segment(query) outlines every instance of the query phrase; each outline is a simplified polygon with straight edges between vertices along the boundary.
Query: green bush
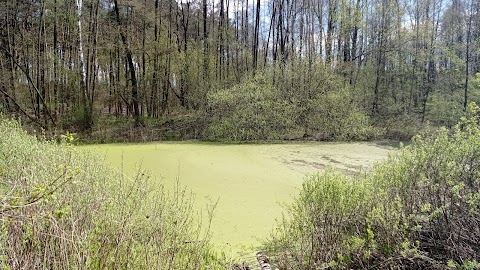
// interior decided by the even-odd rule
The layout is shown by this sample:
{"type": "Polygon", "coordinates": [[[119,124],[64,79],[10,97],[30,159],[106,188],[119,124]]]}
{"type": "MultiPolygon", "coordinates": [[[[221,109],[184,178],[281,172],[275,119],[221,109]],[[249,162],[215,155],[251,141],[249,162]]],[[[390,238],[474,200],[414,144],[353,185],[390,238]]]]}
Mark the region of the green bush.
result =
{"type": "Polygon", "coordinates": [[[456,124],[463,114],[463,94],[460,90],[455,92],[445,93],[438,92],[432,93],[427,103],[426,119],[431,122],[437,125],[441,125],[446,126],[450,128],[456,124]]]}
{"type": "Polygon", "coordinates": [[[373,237],[366,234],[365,227],[361,225],[359,217],[365,217],[370,207],[366,207],[373,195],[366,181],[353,181],[346,176],[339,172],[330,169],[321,174],[309,175],[303,184],[301,191],[294,204],[288,208],[288,216],[284,218],[277,230],[274,238],[268,244],[268,250],[275,258],[281,269],[320,269],[324,267],[332,267],[344,265],[349,265],[352,261],[351,255],[364,253],[365,257],[369,251],[369,246],[373,245],[373,237]]]}
{"type": "Polygon", "coordinates": [[[2,269],[203,269],[224,268],[213,254],[209,244],[208,230],[201,226],[192,209],[192,196],[179,186],[171,193],[149,182],[145,172],[140,171],[135,179],[131,179],[109,168],[98,158],[79,151],[71,145],[73,139],[72,134],[63,135],[63,144],[38,139],[25,133],[15,121],[0,119],[0,197],[2,202],[0,206],[0,264],[2,269]]]}
{"type": "Polygon", "coordinates": [[[343,86],[342,79],[334,75],[328,69],[319,66],[305,67],[305,63],[300,62],[286,67],[271,67],[251,78],[230,88],[210,92],[207,97],[207,109],[205,117],[209,122],[204,134],[204,138],[212,140],[227,140],[240,141],[259,140],[296,139],[305,136],[320,140],[363,140],[372,138],[380,135],[380,131],[373,128],[370,123],[369,118],[359,107],[354,100],[351,93],[347,87],[343,86]]]}
{"type": "Polygon", "coordinates": [[[298,198],[288,211],[288,215],[279,226],[277,233],[267,245],[282,269],[316,269],[326,267],[341,269],[445,269],[453,265],[463,269],[471,269],[477,262],[480,251],[480,128],[478,124],[478,107],[472,104],[469,108],[470,116],[462,119],[453,131],[441,129],[434,135],[415,136],[412,144],[402,149],[399,154],[376,166],[372,172],[350,178],[331,171],[309,177],[305,182],[298,198]]]}
{"type": "Polygon", "coordinates": [[[68,111],[64,117],[60,119],[59,124],[61,128],[66,129],[70,129],[83,130],[90,131],[93,126],[95,119],[94,115],[87,111],[85,107],[78,105],[76,105],[68,109],[68,111]]]}
{"type": "Polygon", "coordinates": [[[285,100],[280,97],[278,90],[273,87],[270,79],[264,74],[260,74],[251,79],[227,89],[224,89],[209,93],[207,99],[208,106],[207,113],[211,121],[205,132],[205,138],[212,140],[222,140],[241,141],[260,140],[283,139],[290,133],[296,130],[293,119],[295,118],[295,107],[285,100]]]}
{"type": "Polygon", "coordinates": [[[305,134],[319,140],[365,140],[380,135],[379,130],[375,130],[370,123],[369,117],[361,110],[344,78],[334,74],[333,70],[321,64],[314,64],[303,61],[295,61],[286,67],[280,68],[282,72],[276,76],[278,76],[275,81],[276,88],[281,90],[284,99],[289,100],[295,105],[296,113],[295,123],[304,130],[305,134]]]}
{"type": "Polygon", "coordinates": [[[306,102],[306,106],[307,114],[305,124],[308,130],[316,135],[316,137],[331,140],[365,140],[380,135],[379,130],[375,130],[370,124],[369,117],[358,108],[352,99],[351,95],[348,90],[344,88],[340,88],[328,92],[323,95],[317,97],[306,102]]]}

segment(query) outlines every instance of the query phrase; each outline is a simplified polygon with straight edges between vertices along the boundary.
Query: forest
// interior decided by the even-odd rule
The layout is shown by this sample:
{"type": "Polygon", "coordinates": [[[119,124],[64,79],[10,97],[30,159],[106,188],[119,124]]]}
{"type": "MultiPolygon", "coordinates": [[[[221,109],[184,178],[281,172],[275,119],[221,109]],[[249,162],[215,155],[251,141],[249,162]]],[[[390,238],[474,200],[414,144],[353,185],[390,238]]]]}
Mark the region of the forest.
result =
{"type": "Polygon", "coordinates": [[[150,130],[170,124],[171,129],[183,129],[183,137],[216,140],[298,139],[339,140],[382,138],[409,139],[424,124],[453,126],[464,113],[468,103],[480,99],[480,23],[480,2],[476,0],[267,0],[174,1],[164,0],[5,0],[0,2],[0,110],[8,115],[14,115],[42,128],[81,131],[91,133],[110,125],[125,125],[150,130]]]}
{"type": "Polygon", "coordinates": [[[480,106],[480,43],[480,0],[0,0],[0,269],[206,269],[233,270],[270,269],[480,269],[480,106]],[[240,248],[248,251],[248,260],[229,254],[227,248],[240,248]],[[119,165],[107,162],[107,150],[119,165]],[[208,203],[199,207],[195,195],[208,203]],[[114,144],[110,142],[140,142],[150,143],[114,144]],[[254,235],[255,243],[246,240],[254,235]]]}

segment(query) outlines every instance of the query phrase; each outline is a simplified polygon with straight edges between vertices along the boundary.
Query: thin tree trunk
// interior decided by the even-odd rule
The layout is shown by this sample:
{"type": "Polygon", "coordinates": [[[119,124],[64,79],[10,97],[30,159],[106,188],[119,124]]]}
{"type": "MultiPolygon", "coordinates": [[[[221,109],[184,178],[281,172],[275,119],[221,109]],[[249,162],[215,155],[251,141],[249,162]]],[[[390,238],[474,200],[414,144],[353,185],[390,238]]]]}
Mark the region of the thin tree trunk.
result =
{"type": "Polygon", "coordinates": [[[118,1],[114,0],[114,7],[121,38],[124,48],[129,71],[130,71],[130,76],[132,88],[132,96],[133,114],[135,121],[135,127],[144,126],[144,124],[140,114],[139,107],[138,85],[137,80],[136,74],[135,67],[133,60],[132,52],[128,43],[126,35],[122,29],[122,25],[119,12],[118,1]]]}
{"type": "Polygon", "coordinates": [[[260,9],[261,1],[259,0],[257,0],[256,11],[255,23],[254,34],[254,43],[252,47],[253,68],[254,72],[255,71],[257,67],[258,57],[259,36],[260,18],[260,9]]]}
{"type": "Polygon", "coordinates": [[[470,51],[471,33],[472,27],[473,7],[473,0],[470,0],[469,15],[468,23],[467,28],[466,47],[465,66],[465,73],[464,94],[464,102],[463,107],[464,111],[466,111],[468,103],[468,93],[469,75],[469,71],[470,51]]]}

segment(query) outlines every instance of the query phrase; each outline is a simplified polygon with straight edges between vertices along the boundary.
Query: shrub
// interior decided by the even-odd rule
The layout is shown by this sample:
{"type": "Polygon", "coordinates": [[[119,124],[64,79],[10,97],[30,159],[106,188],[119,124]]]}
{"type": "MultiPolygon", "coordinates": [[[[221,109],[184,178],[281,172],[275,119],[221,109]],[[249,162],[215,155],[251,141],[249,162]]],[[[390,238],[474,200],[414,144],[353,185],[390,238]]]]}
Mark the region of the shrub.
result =
{"type": "Polygon", "coordinates": [[[461,117],[463,113],[463,93],[459,91],[447,93],[437,92],[432,93],[427,103],[426,119],[437,125],[443,125],[450,128],[454,126],[458,121],[461,117]]]}
{"type": "Polygon", "coordinates": [[[379,130],[376,131],[370,124],[369,117],[358,108],[352,99],[351,95],[348,90],[344,88],[340,88],[328,92],[322,95],[310,100],[306,104],[306,120],[304,125],[311,131],[317,134],[316,137],[332,140],[365,140],[379,135],[379,130]]]}
{"type": "Polygon", "coordinates": [[[334,74],[334,71],[320,63],[314,64],[299,60],[301,61],[295,61],[286,67],[279,78],[275,80],[275,86],[281,90],[284,98],[291,101],[295,105],[297,117],[295,119],[295,123],[304,130],[304,133],[319,140],[365,140],[380,135],[380,130],[376,130],[371,126],[369,117],[361,109],[344,78],[334,74]]]}
{"type": "Polygon", "coordinates": [[[207,99],[208,107],[207,112],[211,122],[208,126],[205,132],[205,138],[212,140],[226,140],[239,141],[262,140],[281,139],[285,138],[288,133],[293,132],[296,128],[293,121],[295,114],[295,108],[289,103],[278,95],[278,91],[273,86],[271,82],[265,74],[259,74],[253,78],[230,88],[209,93],[207,99]]]}
{"type": "Polygon", "coordinates": [[[359,107],[354,100],[348,88],[342,85],[342,79],[333,75],[331,71],[319,66],[308,68],[304,67],[305,62],[285,67],[272,67],[248,80],[229,88],[210,92],[207,98],[207,112],[205,117],[210,121],[204,133],[205,139],[242,141],[259,140],[294,139],[304,136],[312,137],[318,140],[363,140],[372,138],[380,134],[380,130],[374,129],[370,124],[369,118],[359,107]]]}
{"type": "Polygon", "coordinates": [[[346,176],[339,172],[330,169],[321,174],[314,174],[307,177],[294,204],[288,208],[288,214],[277,229],[274,239],[268,243],[268,251],[276,256],[276,260],[282,269],[314,269],[352,264],[352,255],[359,255],[364,251],[366,257],[369,250],[369,246],[373,244],[373,237],[365,235],[365,229],[359,217],[366,216],[368,209],[367,205],[372,195],[366,181],[353,181],[346,176]]]}
{"type": "Polygon", "coordinates": [[[140,171],[135,179],[130,179],[104,165],[99,158],[79,151],[71,145],[72,134],[65,135],[63,144],[38,139],[28,135],[14,121],[0,119],[0,194],[2,202],[0,206],[0,263],[2,269],[176,269],[199,269],[216,266],[219,270],[223,267],[211,254],[207,230],[200,225],[192,210],[192,198],[183,188],[177,187],[172,194],[149,182],[145,172],[140,171]]]}
{"type": "Polygon", "coordinates": [[[402,149],[399,154],[376,166],[372,172],[349,179],[341,174],[330,171],[309,177],[305,182],[298,198],[288,211],[288,215],[279,226],[278,231],[268,245],[271,253],[275,255],[282,269],[315,269],[325,267],[341,269],[444,269],[452,265],[465,269],[471,269],[477,262],[480,251],[480,128],[478,124],[478,106],[470,105],[470,117],[463,118],[452,132],[442,128],[435,134],[415,137],[412,144],[402,149]]]}

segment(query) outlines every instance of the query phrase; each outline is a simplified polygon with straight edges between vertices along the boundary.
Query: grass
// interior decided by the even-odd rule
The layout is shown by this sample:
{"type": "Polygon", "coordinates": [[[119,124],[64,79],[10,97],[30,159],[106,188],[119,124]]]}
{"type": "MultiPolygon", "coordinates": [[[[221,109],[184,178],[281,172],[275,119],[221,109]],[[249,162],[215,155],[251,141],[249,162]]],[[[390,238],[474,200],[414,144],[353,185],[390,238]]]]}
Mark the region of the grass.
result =
{"type": "Polygon", "coordinates": [[[233,252],[249,252],[252,257],[253,251],[272,231],[276,219],[281,217],[282,207],[277,204],[291,202],[302,182],[305,172],[317,171],[332,165],[351,173],[386,156],[388,149],[367,143],[342,144],[330,143],[254,144],[228,145],[180,143],[121,144],[103,145],[93,151],[108,154],[116,170],[94,155],[83,150],[98,146],[83,146],[81,151],[72,145],[73,135],[66,133],[59,142],[27,135],[15,121],[0,119],[0,196],[2,200],[0,211],[0,262],[2,269],[68,269],[72,268],[91,269],[230,269],[234,266],[233,252]],[[196,193],[196,197],[190,192],[190,188],[196,193]]]}
{"type": "Polygon", "coordinates": [[[153,186],[146,172],[140,170],[131,178],[113,170],[99,158],[78,150],[71,145],[72,135],[65,135],[61,144],[27,135],[16,122],[1,118],[0,123],[0,197],[2,201],[0,208],[0,264],[2,269],[166,269],[226,269],[230,267],[228,261],[222,260],[210,244],[208,228],[211,216],[205,214],[201,224],[193,206],[193,197],[180,185],[175,185],[167,189],[157,182],[153,186]]]}

